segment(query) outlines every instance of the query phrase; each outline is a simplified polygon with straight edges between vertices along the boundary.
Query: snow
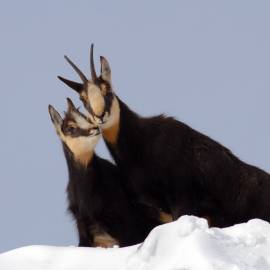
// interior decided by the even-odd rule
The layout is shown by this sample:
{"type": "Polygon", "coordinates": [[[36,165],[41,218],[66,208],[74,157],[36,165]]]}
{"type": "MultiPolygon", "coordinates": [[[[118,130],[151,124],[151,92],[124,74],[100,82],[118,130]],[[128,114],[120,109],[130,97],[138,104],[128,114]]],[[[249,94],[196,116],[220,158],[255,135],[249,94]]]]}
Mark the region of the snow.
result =
{"type": "Polygon", "coordinates": [[[159,226],[152,230],[148,237],[142,244],[125,248],[114,248],[110,249],[98,248],[32,246],[24,247],[0,254],[0,269],[3,270],[73,270],[109,270],[208,270],[270,270],[270,224],[257,218],[248,222],[223,229],[213,228],[208,228],[206,220],[192,216],[183,216],[174,222],[159,226]]]}

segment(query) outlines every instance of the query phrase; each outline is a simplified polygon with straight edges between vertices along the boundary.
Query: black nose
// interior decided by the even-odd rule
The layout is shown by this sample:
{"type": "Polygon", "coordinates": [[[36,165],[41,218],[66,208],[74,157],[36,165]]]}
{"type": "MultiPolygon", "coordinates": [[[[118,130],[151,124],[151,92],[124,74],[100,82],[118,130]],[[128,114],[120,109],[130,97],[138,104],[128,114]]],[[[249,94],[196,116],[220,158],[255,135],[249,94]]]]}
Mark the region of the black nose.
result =
{"type": "Polygon", "coordinates": [[[103,112],[102,115],[98,116],[95,116],[100,120],[100,124],[103,124],[104,123],[104,119],[103,119],[105,115],[105,112],[103,112]]]}
{"type": "Polygon", "coordinates": [[[99,118],[101,119],[104,118],[105,114],[105,110],[99,118]]]}

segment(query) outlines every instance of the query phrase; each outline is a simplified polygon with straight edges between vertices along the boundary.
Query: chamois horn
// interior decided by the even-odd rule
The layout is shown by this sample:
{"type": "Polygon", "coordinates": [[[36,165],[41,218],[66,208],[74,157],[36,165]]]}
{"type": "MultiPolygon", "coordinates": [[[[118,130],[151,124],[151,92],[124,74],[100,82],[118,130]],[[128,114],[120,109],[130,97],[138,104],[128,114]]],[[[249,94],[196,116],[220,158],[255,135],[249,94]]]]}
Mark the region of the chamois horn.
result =
{"type": "Polygon", "coordinates": [[[97,79],[97,75],[95,69],[94,59],[93,54],[94,45],[92,42],[90,52],[90,66],[91,76],[94,83],[97,79]]]}
{"type": "Polygon", "coordinates": [[[67,61],[69,63],[79,76],[85,85],[86,85],[88,80],[81,70],[65,55],[64,57],[67,61]]]}
{"type": "Polygon", "coordinates": [[[83,89],[83,84],[72,81],[60,76],[57,76],[58,78],[59,79],[67,85],[74,90],[79,93],[81,93],[81,92],[83,89]]]}

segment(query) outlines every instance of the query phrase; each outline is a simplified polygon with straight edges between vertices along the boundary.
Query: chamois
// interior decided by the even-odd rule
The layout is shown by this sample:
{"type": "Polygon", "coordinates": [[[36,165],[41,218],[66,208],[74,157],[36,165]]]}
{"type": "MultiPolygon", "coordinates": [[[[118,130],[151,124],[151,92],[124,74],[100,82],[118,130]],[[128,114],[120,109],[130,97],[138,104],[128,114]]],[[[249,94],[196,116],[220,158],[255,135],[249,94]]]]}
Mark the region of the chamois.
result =
{"type": "Polygon", "coordinates": [[[69,205],[68,209],[76,221],[79,238],[79,246],[95,246],[110,247],[114,245],[125,246],[136,244],[143,241],[152,228],[157,225],[154,219],[144,219],[137,208],[133,207],[123,189],[117,167],[108,161],[99,157],[94,151],[95,147],[101,136],[98,127],[92,123],[80,112],[75,107],[70,99],[68,99],[68,110],[63,120],[59,113],[49,104],[49,113],[58,135],[62,141],[64,153],[66,158],[69,174],[69,180],[67,188],[68,201],[69,205]]]}
{"type": "Polygon", "coordinates": [[[174,220],[185,214],[201,216],[209,218],[211,226],[224,227],[243,222],[253,218],[260,218],[270,222],[270,175],[263,170],[245,163],[238,158],[229,150],[216,141],[173,118],[162,115],[146,118],[140,116],[131,110],[115,93],[112,87],[111,76],[111,70],[108,62],[104,57],[100,56],[101,68],[101,76],[97,76],[94,65],[92,44],[90,56],[91,76],[93,80],[89,80],[69,58],[64,56],[81,78],[83,83],[74,82],[59,76],[58,78],[78,93],[85,107],[94,121],[98,124],[110,152],[119,168],[125,174],[125,185],[132,199],[137,203],[142,205],[157,219],[163,220],[165,215],[165,221],[174,220]]]}

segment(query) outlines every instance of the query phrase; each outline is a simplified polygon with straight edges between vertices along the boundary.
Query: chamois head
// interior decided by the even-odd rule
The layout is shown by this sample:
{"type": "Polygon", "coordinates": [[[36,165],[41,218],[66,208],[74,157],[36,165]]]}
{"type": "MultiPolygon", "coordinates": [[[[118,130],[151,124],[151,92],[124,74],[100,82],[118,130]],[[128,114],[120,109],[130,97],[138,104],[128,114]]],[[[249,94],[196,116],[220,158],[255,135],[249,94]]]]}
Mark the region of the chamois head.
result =
{"type": "Polygon", "coordinates": [[[73,102],[67,97],[68,109],[63,120],[60,115],[54,108],[53,106],[49,105],[49,113],[58,135],[62,141],[69,149],[72,153],[75,159],[84,165],[87,165],[91,158],[93,154],[95,148],[101,135],[98,127],[94,124],[74,106],[73,102]]]}
{"type": "Polygon", "coordinates": [[[97,124],[101,124],[105,123],[110,115],[112,105],[114,97],[115,97],[112,89],[111,76],[111,70],[108,61],[102,56],[100,57],[101,69],[101,73],[98,77],[95,70],[93,55],[93,45],[92,43],[90,53],[90,66],[91,80],[88,80],[81,70],[66,56],[64,57],[67,61],[77,73],[81,79],[83,83],[74,82],[60,76],[58,78],[78,93],[85,107],[92,117],[97,124]]]}

